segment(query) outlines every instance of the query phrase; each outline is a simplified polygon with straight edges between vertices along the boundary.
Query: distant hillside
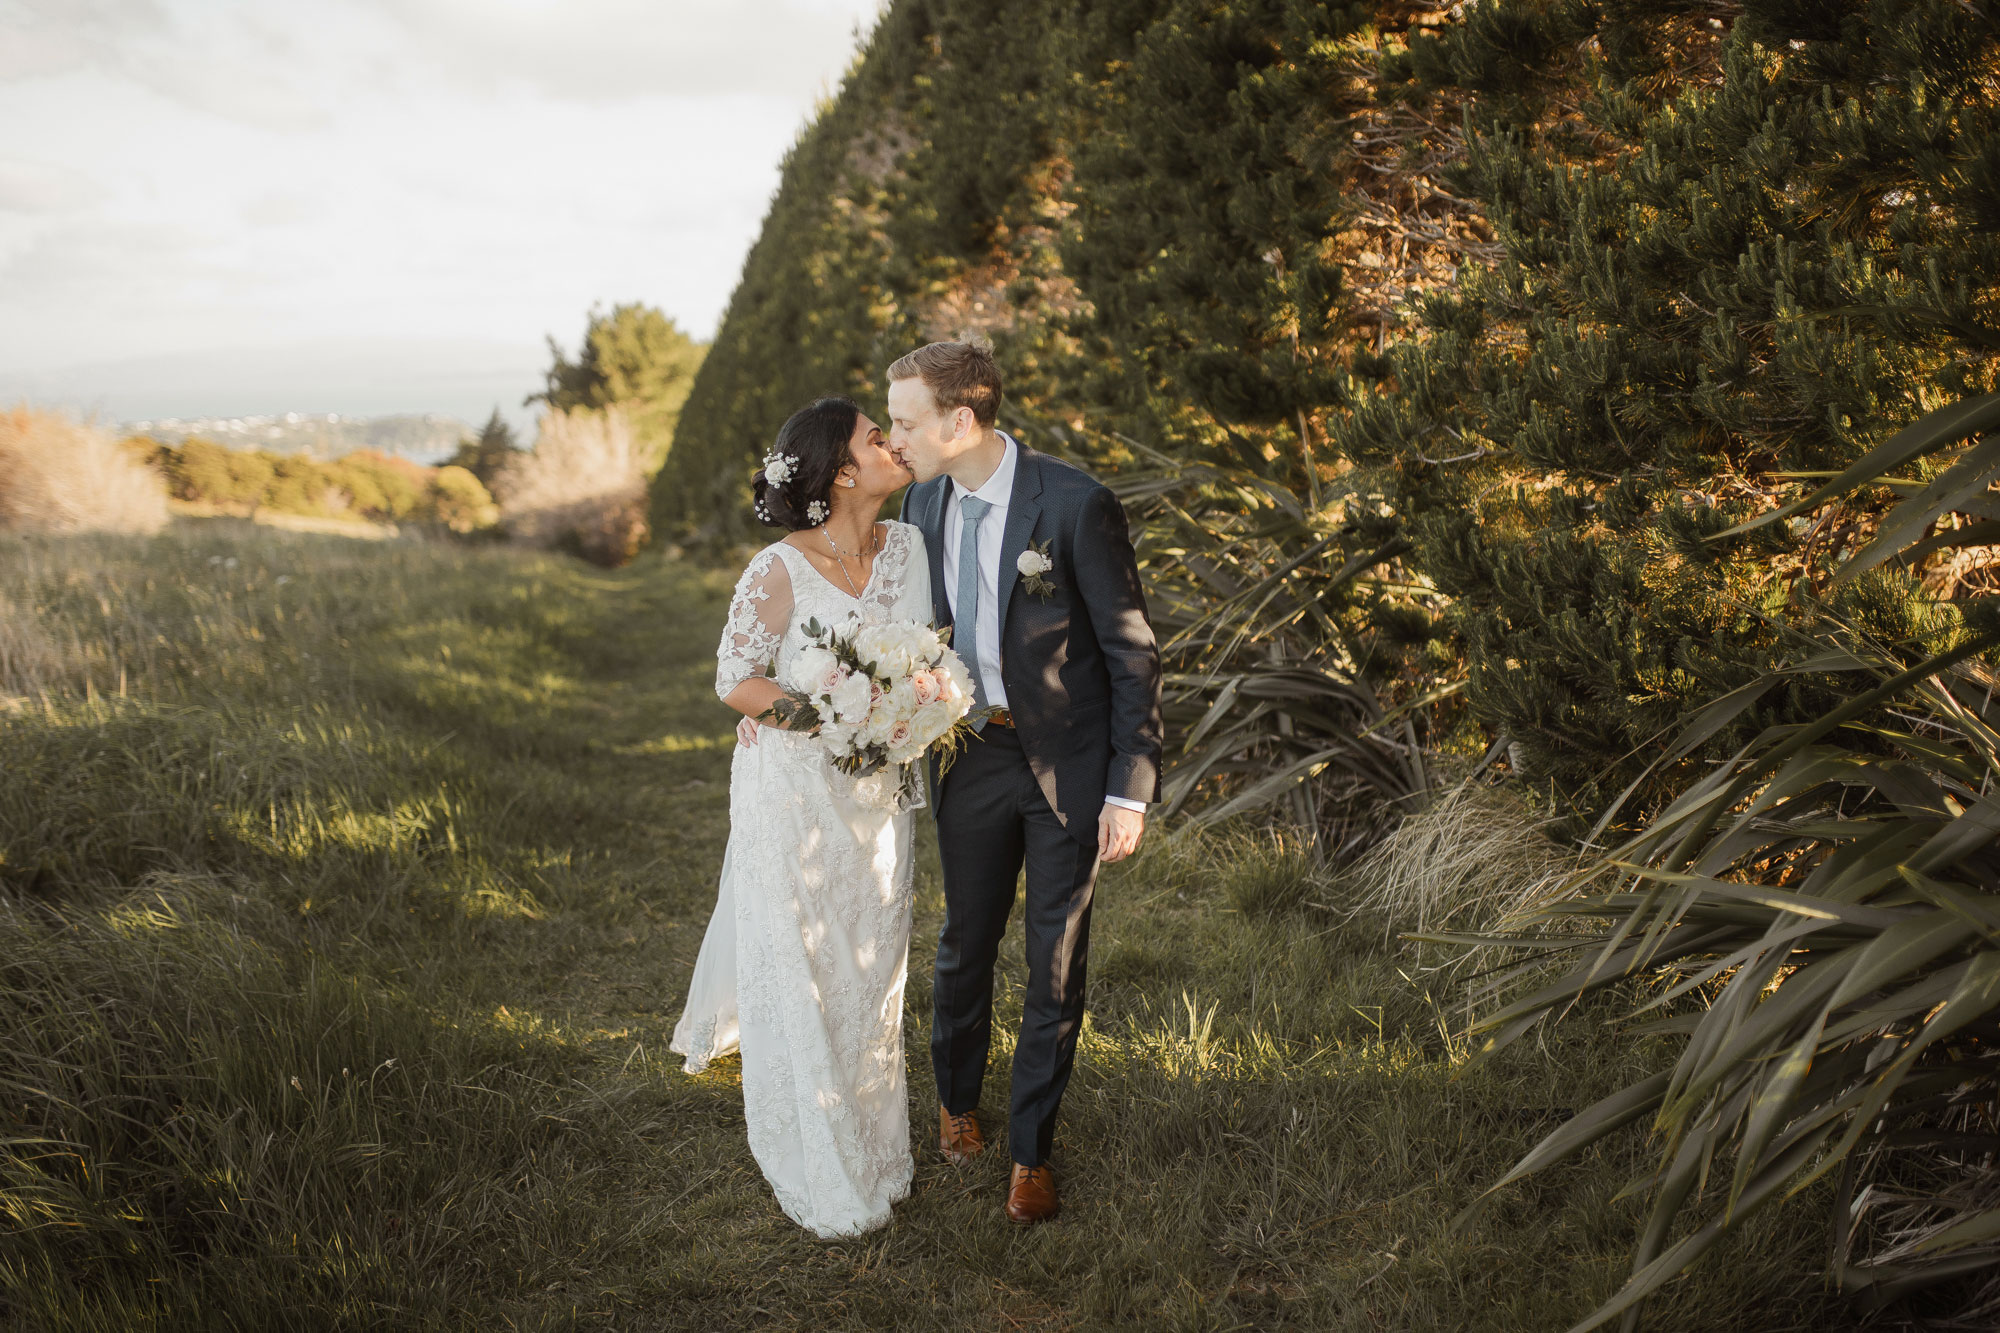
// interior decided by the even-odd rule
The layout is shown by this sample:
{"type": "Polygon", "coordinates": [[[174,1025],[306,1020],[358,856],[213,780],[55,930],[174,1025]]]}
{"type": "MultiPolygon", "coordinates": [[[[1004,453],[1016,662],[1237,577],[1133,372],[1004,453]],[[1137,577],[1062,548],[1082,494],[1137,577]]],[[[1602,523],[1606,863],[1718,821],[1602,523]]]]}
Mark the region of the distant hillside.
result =
{"type": "Polygon", "coordinates": [[[154,419],[123,422],[120,427],[126,434],[147,436],[166,444],[178,444],[190,438],[208,439],[235,448],[253,448],[276,454],[303,454],[326,462],[364,449],[433,466],[450,457],[464,438],[478,433],[456,417],[433,414],[400,414],[366,417],[291,412],[280,415],[154,419]]]}
{"type": "Polygon", "coordinates": [[[281,417],[290,412],[338,413],[343,419],[432,414],[479,423],[497,406],[518,433],[532,433],[534,416],[522,400],[543,387],[549,351],[540,341],[373,336],[329,338],[185,351],[34,370],[0,365],[0,403],[26,402],[105,422],[198,418],[281,417]]]}

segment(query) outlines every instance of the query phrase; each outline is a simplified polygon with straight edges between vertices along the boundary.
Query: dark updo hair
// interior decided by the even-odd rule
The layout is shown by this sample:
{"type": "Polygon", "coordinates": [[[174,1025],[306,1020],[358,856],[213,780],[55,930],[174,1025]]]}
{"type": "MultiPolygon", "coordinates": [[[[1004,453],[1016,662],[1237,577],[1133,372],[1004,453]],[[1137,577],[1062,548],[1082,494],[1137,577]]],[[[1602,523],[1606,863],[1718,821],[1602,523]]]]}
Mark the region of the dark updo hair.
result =
{"type": "Polygon", "coordinates": [[[789,457],[791,472],[782,484],[772,485],[765,475],[766,462],[760,462],[753,484],[756,516],[765,523],[795,531],[817,526],[831,510],[831,494],[838,472],[853,460],[849,446],[860,416],[860,405],[845,397],[827,395],[794,412],[779,430],[770,457],[789,457]],[[810,516],[814,500],[825,506],[820,518],[810,516]]]}

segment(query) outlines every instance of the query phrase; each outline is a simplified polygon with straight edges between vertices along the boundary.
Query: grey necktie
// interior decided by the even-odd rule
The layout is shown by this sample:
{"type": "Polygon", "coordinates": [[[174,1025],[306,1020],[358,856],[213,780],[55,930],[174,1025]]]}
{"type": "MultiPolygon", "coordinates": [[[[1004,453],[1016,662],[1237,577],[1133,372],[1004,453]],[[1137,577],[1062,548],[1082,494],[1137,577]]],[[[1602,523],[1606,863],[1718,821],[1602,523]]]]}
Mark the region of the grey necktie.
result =
{"type": "Polygon", "coordinates": [[[975,707],[986,707],[982,674],[978,665],[977,642],[979,595],[979,563],[978,526],[992,504],[968,494],[960,500],[963,523],[957,561],[957,596],[954,609],[955,630],[952,644],[973,677],[975,707]]]}

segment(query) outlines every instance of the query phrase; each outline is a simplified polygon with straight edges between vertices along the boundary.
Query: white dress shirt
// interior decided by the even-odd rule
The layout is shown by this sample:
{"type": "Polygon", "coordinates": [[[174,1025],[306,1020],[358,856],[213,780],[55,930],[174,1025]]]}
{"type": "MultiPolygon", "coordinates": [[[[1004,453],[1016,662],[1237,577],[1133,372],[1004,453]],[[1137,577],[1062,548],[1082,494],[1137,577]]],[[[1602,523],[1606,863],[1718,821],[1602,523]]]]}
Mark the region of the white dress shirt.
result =
{"type": "MultiPolygon", "coordinates": [[[[1018,443],[1004,432],[999,432],[1004,444],[1003,458],[987,481],[971,494],[991,506],[977,525],[979,604],[975,629],[977,661],[966,665],[977,673],[987,705],[1005,708],[1008,703],[1002,668],[1002,643],[999,610],[1000,560],[1009,505],[1019,461],[1018,443]]],[[[954,478],[945,507],[941,561],[947,600],[957,621],[958,559],[963,527],[961,500],[969,492],[954,478]]],[[[1106,803],[1142,812],[1147,808],[1145,803],[1107,795],[1106,803]]]]}

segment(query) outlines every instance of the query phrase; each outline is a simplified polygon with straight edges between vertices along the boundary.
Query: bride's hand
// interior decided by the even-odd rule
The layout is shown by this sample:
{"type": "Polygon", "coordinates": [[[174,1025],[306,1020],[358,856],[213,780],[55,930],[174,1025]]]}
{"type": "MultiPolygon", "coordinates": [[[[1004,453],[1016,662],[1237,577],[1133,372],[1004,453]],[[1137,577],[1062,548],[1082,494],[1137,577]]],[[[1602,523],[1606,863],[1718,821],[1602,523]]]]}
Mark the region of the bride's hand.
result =
{"type": "Polygon", "coordinates": [[[759,723],[754,719],[747,716],[741,718],[736,730],[739,744],[748,747],[754,747],[758,742],[759,723]]]}

